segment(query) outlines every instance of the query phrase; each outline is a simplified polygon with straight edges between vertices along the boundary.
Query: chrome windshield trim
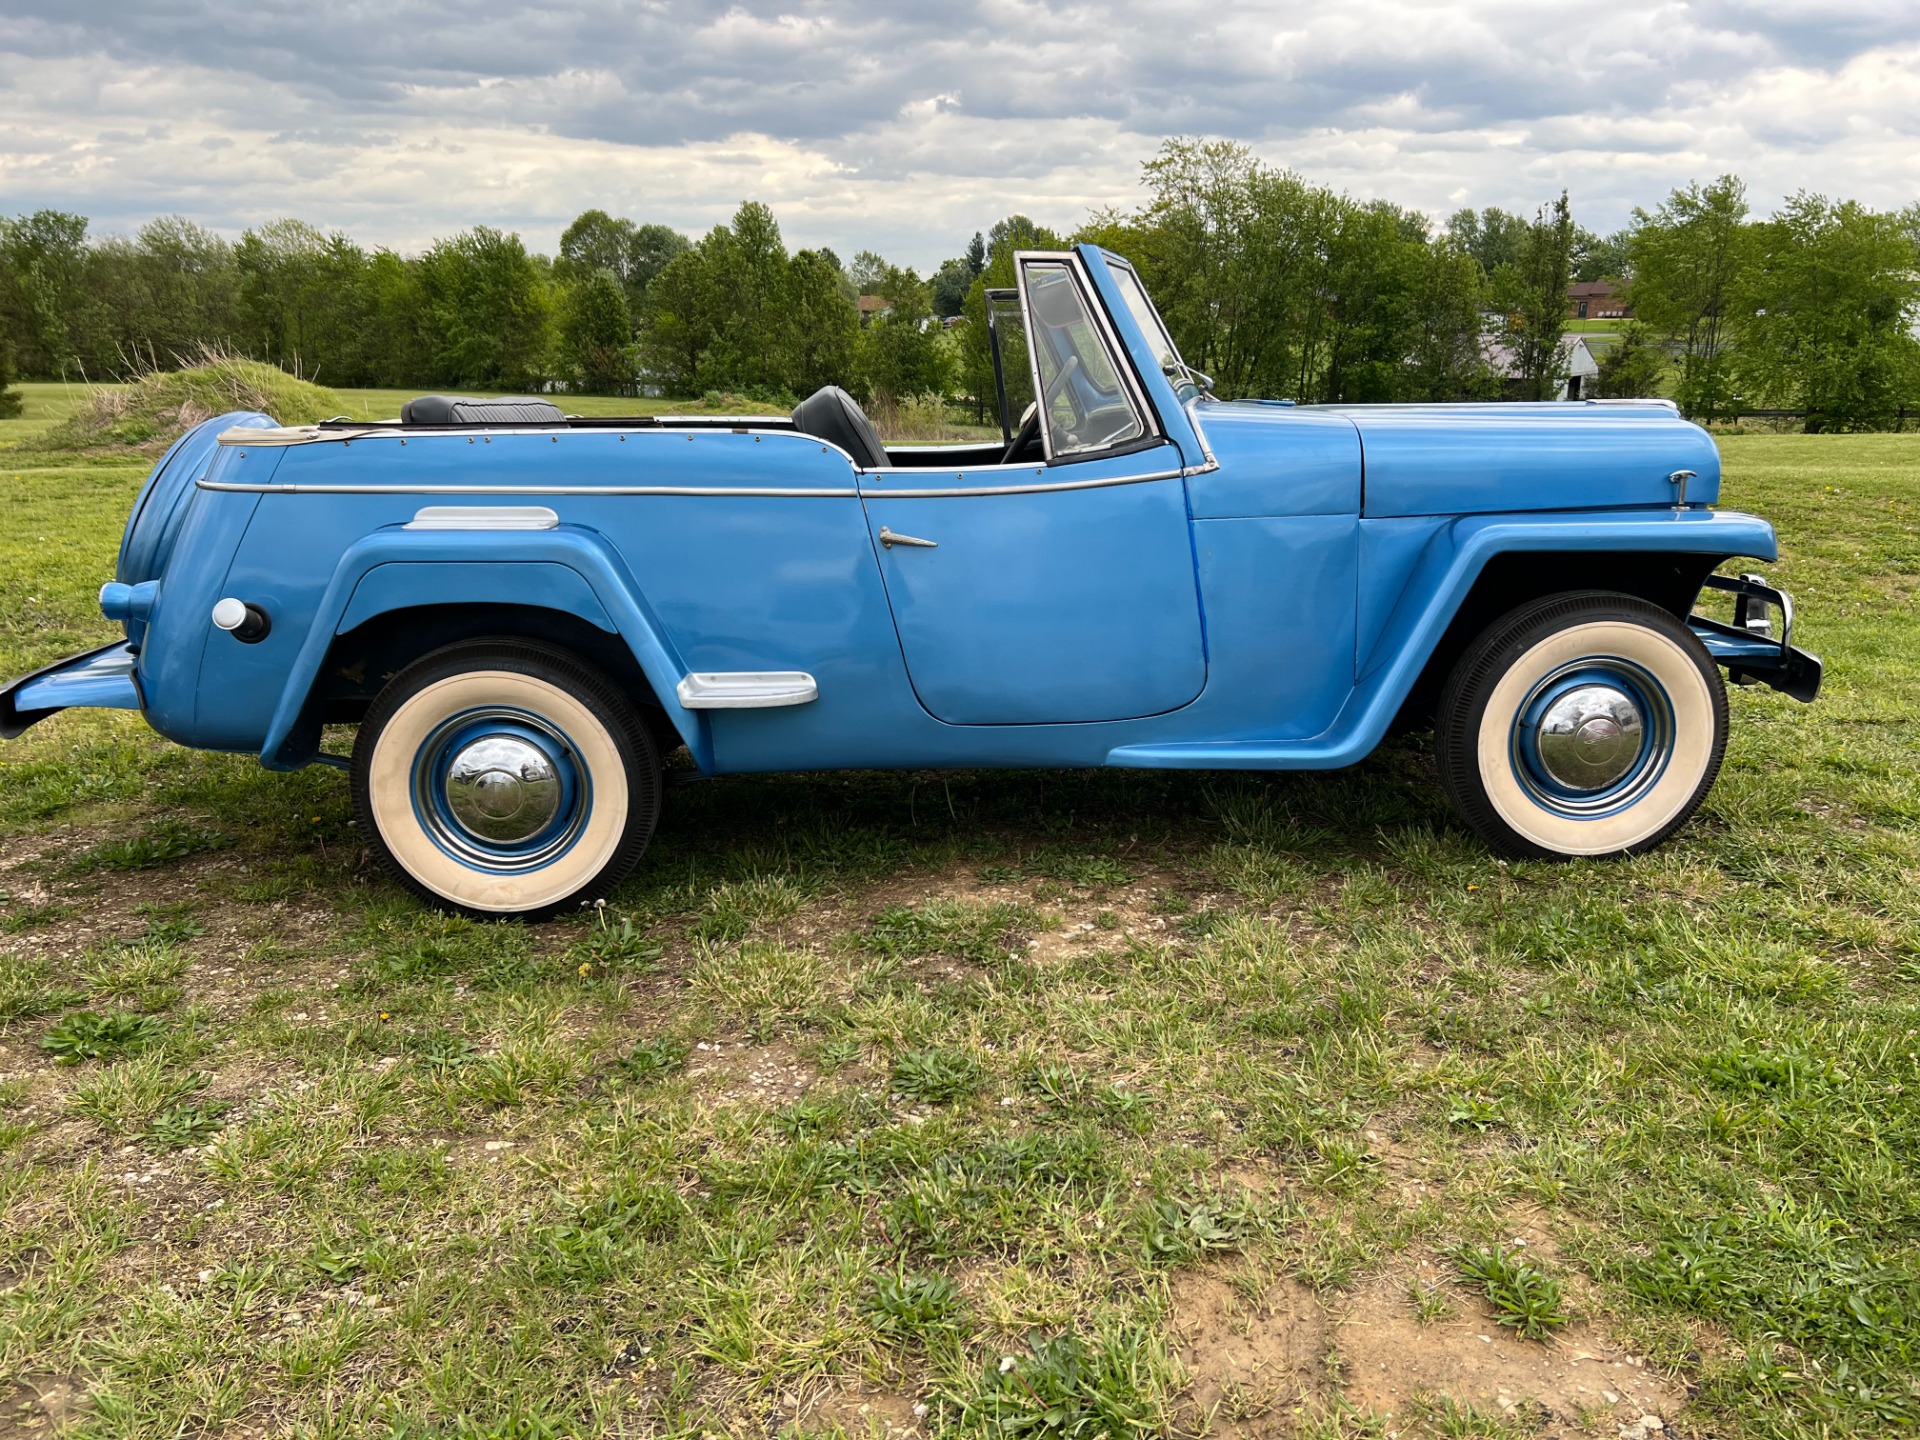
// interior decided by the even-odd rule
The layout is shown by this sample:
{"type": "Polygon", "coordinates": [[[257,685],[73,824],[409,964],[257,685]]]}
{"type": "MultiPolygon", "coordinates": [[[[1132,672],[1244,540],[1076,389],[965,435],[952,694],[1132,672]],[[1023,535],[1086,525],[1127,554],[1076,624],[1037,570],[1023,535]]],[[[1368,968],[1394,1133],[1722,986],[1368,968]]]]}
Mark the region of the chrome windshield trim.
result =
{"type": "MultiPolygon", "coordinates": [[[[1155,410],[1148,401],[1131,358],[1113,328],[1104,303],[1086,271],[1085,262],[1076,251],[1016,251],[1014,268],[1037,404],[1047,391],[1041,375],[1025,270],[1028,263],[1060,263],[1065,267],[1106,352],[1107,359],[1141,428],[1141,438],[1168,438],[1155,410]]],[[[1039,430],[1045,456],[1050,464],[1055,462],[1049,425],[1042,414],[1039,430]]],[[[1075,452],[1077,459],[1098,456],[1099,450],[1075,452]]]]}

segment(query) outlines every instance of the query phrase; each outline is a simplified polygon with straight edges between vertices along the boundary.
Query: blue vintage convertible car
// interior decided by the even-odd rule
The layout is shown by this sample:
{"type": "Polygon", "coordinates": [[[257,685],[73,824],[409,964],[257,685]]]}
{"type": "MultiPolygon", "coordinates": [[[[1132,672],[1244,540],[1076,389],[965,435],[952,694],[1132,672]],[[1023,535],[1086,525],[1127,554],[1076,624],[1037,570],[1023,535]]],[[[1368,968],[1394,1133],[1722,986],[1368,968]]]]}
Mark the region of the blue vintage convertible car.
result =
{"type": "Polygon", "coordinates": [[[127,638],[15,682],[0,694],[0,731],[9,736],[68,706],[138,708],[159,733],[196,748],[253,753],[275,770],[327,762],[347,769],[366,840],[400,880],[429,902],[477,915],[539,915],[605,894],[641,859],[660,812],[662,755],[683,745],[704,773],[883,767],[1105,766],[1291,770],[1353,765],[1397,722],[1434,726],[1440,779],[1465,820],[1498,851],[1517,856],[1606,856],[1647,850],[1685,822],[1717,776],[1729,721],[1721,670],[1812,700],[1821,664],[1792,646],[1790,601],[1755,578],[1714,574],[1732,557],[1775,558],[1774,530],[1758,517],[1718,510],[1720,462],[1710,437],[1660,402],[1318,408],[1219,399],[1182,359],[1128,262],[1089,246],[1017,257],[1018,286],[989,296],[1003,438],[989,445],[886,447],[848,394],[829,387],[779,418],[571,418],[544,401],[413,400],[397,421],[282,428],[262,413],[224,415],[189,433],[162,459],[136,502],[102,607],[127,638]],[[1704,585],[1734,591],[1730,622],[1690,614],[1704,585]],[[322,751],[323,725],[358,723],[351,758],[322,751]]]}

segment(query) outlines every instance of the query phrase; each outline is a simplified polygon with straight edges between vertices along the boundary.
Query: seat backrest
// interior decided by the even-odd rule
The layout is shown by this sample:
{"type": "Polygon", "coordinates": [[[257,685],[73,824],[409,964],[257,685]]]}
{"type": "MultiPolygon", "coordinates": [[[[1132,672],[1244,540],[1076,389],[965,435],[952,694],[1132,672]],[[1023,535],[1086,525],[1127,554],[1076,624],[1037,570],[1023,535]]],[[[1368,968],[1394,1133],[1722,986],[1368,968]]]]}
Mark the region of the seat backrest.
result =
{"type": "Polygon", "coordinates": [[[433,395],[411,399],[402,406],[400,419],[405,424],[432,425],[523,425],[557,424],[565,421],[564,411],[550,402],[532,397],[509,397],[493,399],[433,395]]]}
{"type": "Polygon", "coordinates": [[[791,414],[796,430],[837,446],[849,454],[859,469],[882,468],[889,463],[881,438],[856,401],[842,388],[830,385],[823,387],[798,405],[791,414]]]}

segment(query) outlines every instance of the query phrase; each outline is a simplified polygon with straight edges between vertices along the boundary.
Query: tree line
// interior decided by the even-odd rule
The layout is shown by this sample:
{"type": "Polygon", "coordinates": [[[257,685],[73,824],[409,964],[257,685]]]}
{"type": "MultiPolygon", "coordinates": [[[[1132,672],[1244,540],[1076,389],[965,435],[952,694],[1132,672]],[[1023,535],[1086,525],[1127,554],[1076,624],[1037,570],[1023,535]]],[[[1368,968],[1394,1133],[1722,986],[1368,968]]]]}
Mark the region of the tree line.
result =
{"type": "Polygon", "coordinates": [[[984,321],[986,289],[1011,283],[1014,251],[1094,240],[1134,259],[1189,363],[1214,377],[1218,393],[1346,403],[1540,397],[1556,393],[1564,365],[1571,281],[1619,280],[1635,313],[1604,352],[1600,394],[1669,393],[1700,419],[1761,407],[1805,411],[1816,429],[1882,426],[1920,403],[1920,205],[1895,213],[1803,193],[1759,219],[1735,176],[1683,187],[1609,237],[1577,224],[1564,192],[1528,215],[1464,208],[1440,224],[1392,202],[1357,200],[1257,160],[1244,145],[1174,138],[1145,166],[1142,204],[1097,212],[1071,233],[1014,214],[985,229],[927,277],[864,250],[845,262],[829,248],[787,250],[773,212],[753,201],[699,239],[589,209],[564,230],[554,257],[530,252],[517,235],[477,226],[408,256],[289,218],[246,231],[236,244],[180,216],[155,219],[130,236],[93,237],[85,217],[47,210],[0,220],[0,375],[112,379],[189,359],[209,347],[249,354],[334,386],[537,388],[552,382],[591,393],[734,391],[774,403],[837,382],[865,398],[936,395],[984,407],[993,385],[984,321]]]}

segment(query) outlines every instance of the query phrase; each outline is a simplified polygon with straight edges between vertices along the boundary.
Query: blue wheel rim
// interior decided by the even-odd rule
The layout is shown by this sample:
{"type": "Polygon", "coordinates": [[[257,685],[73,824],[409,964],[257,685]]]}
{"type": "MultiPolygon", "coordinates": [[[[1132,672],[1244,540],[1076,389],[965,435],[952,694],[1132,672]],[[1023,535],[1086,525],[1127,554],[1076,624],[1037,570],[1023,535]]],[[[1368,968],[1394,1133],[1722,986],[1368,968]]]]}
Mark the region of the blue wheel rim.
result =
{"type": "Polygon", "coordinates": [[[544,717],[512,707],[491,706],[464,711],[439,723],[417,749],[411,767],[412,805],[423,830],[443,853],[473,870],[497,874],[528,873],[548,866],[566,854],[578,840],[592,809],[592,779],[568,736],[544,717]],[[550,767],[559,789],[552,816],[525,835],[503,840],[480,834],[459,816],[449,790],[449,779],[455,759],[486,741],[506,741],[530,748],[550,767]]]}
{"type": "Polygon", "coordinates": [[[1520,787],[1537,806],[1560,818],[1595,821],[1621,813],[1643,798],[1659,781],[1673,755],[1676,729],[1673,704],[1664,686],[1644,667],[1620,657],[1584,657],[1555,669],[1534,685],[1517,708],[1510,734],[1509,762],[1520,787]],[[1606,784],[1591,788],[1570,786],[1553,774],[1539,748],[1541,721],[1548,711],[1571,692],[1590,686],[1606,686],[1627,696],[1642,720],[1639,748],[1622,775],[1606,784]]]}

